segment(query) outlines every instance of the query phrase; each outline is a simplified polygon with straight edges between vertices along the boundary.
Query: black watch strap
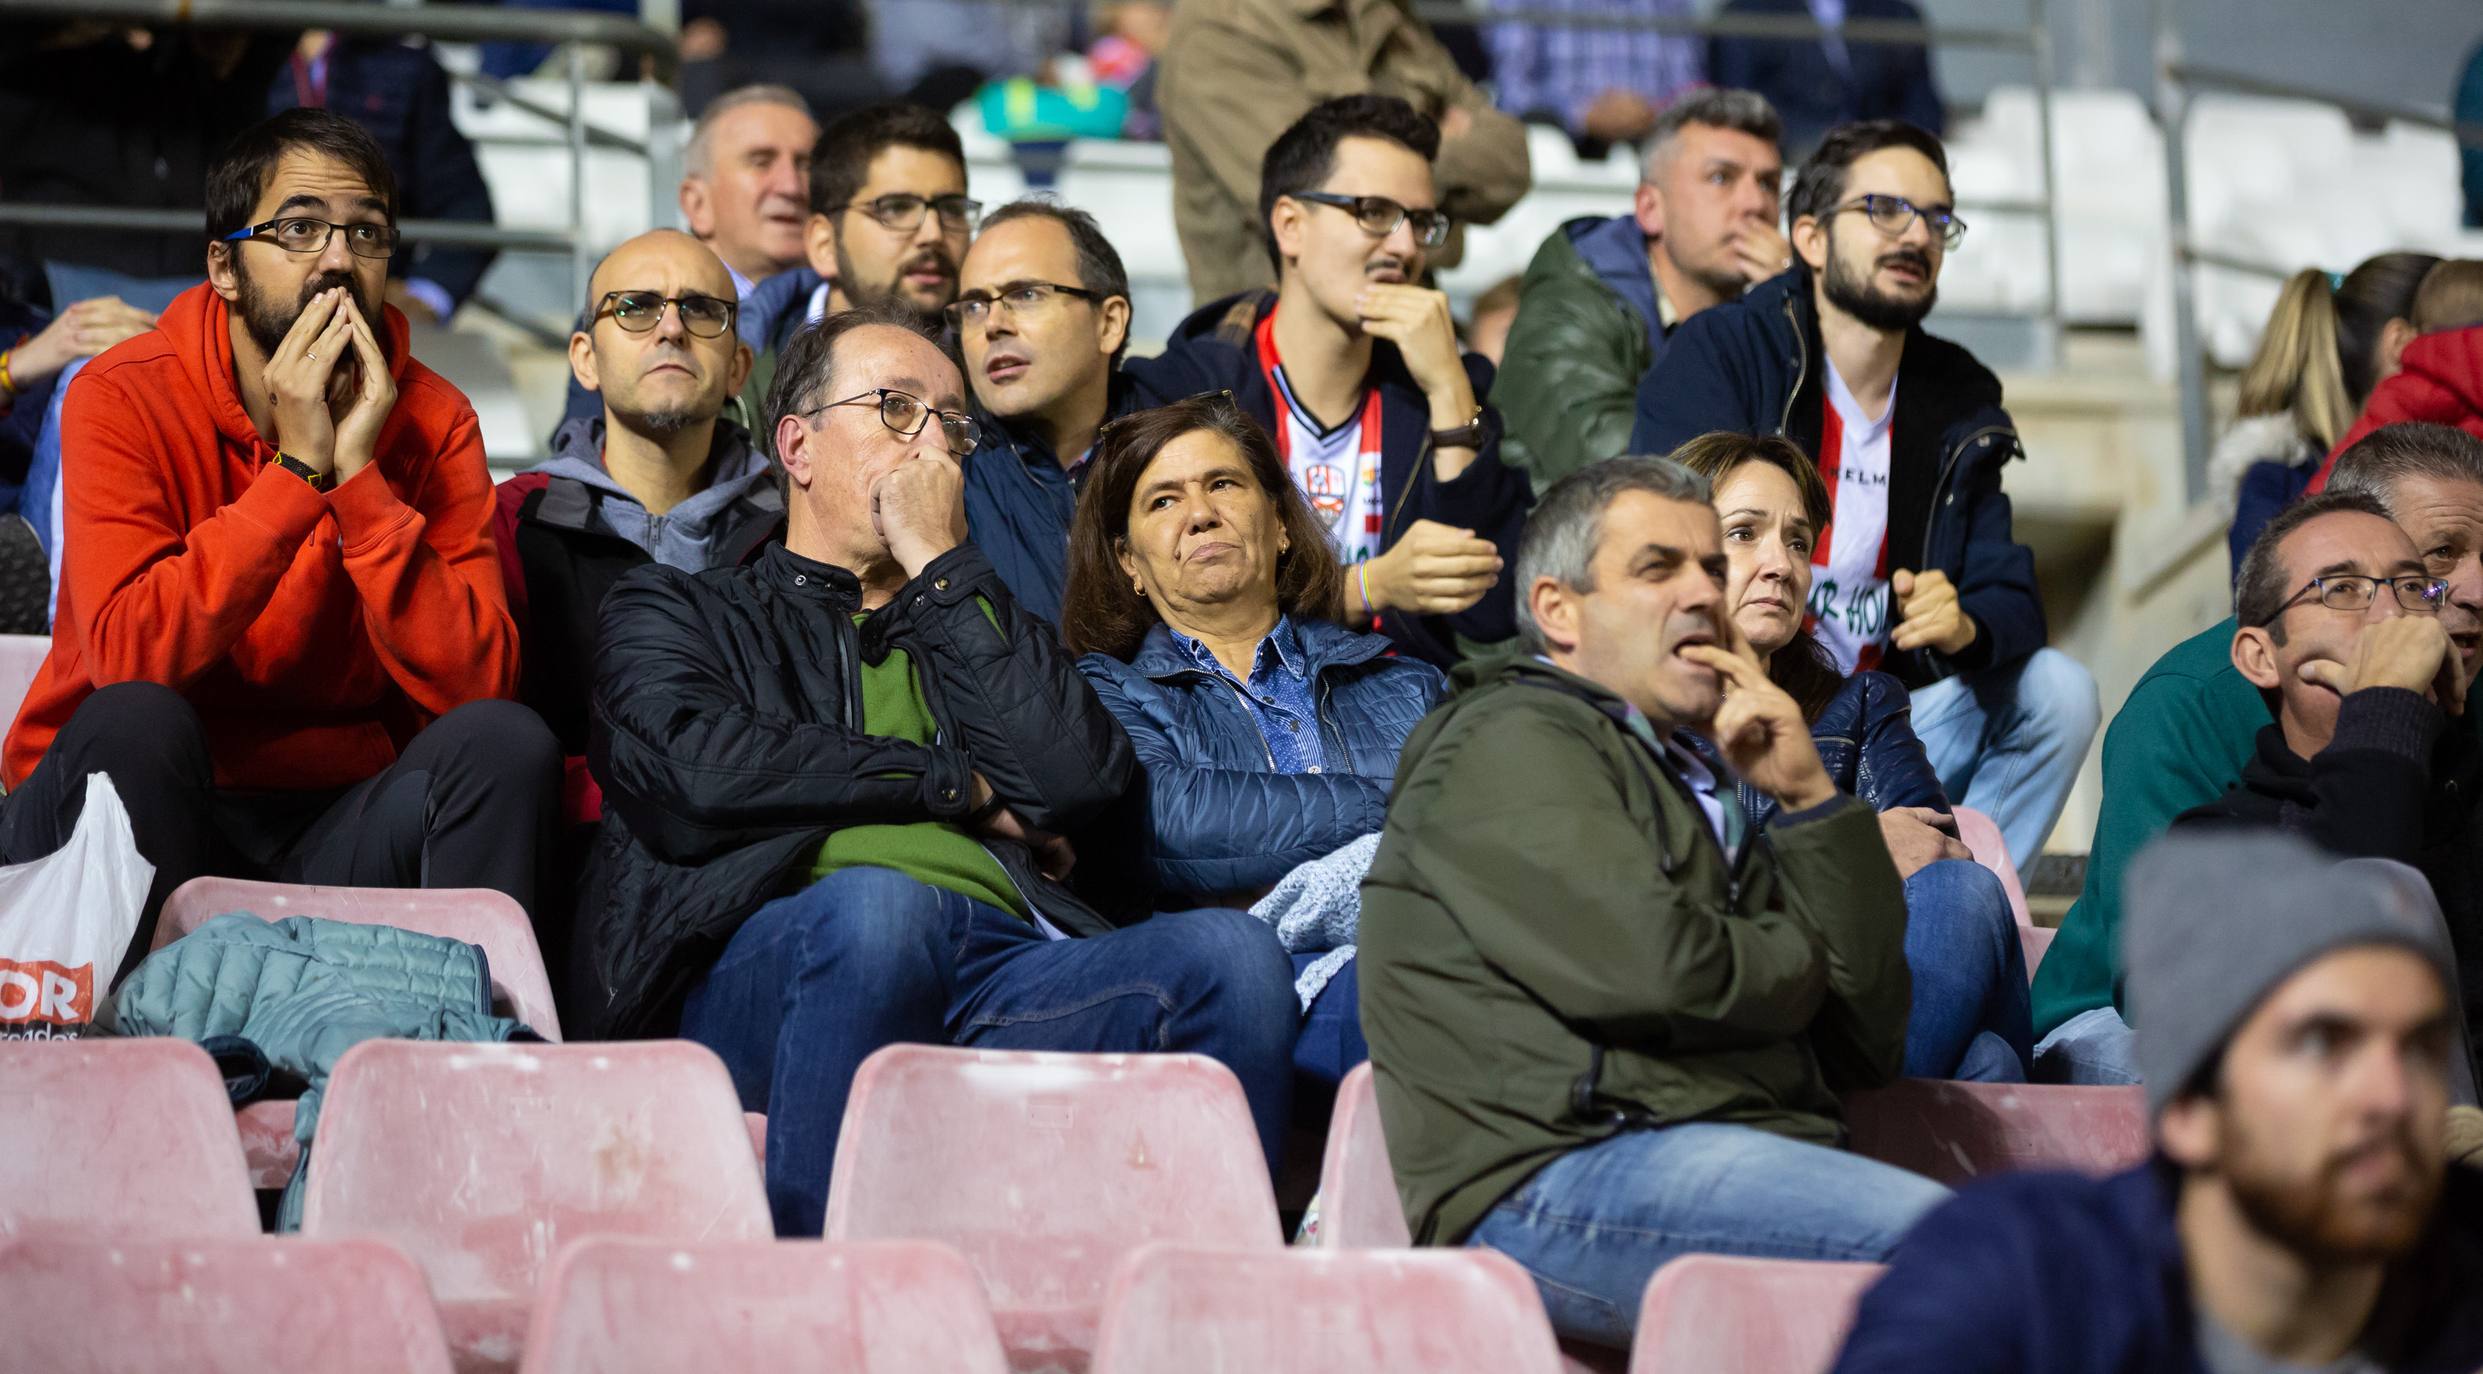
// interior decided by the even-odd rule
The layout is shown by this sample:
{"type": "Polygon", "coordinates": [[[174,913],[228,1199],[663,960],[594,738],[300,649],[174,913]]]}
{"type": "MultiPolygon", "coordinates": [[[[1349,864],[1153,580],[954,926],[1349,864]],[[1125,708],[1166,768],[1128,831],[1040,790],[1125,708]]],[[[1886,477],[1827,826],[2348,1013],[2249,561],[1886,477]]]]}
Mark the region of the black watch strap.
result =
{"type": "Polygon", "coordinates": [[[332,476],[319,472],[301,460],[279,451],[274,460],[275,464],[309,484],[314,491],[326,492],[332,484],[332,476]]]}
{"type": "Polygon", "coordinates": [[[1489,437],[1490,429],[1485,408],[1478,406],[1473,419],[1463,426],[1447,429],[1434,429],[1429,433],[1434,448],[1462,448],[1479,449],[1489,437]]]}

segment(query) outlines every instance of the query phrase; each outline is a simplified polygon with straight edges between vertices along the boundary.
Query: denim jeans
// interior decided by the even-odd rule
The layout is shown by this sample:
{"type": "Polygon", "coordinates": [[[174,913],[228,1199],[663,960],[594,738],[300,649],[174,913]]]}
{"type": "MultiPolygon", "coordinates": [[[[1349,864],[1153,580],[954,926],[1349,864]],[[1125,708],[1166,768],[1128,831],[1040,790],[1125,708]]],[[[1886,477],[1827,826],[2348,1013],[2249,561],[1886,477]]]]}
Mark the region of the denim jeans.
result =
{"type": "Polygon", "coordinates": [[[687,996],[681,1033],[717,1052],[731,1072],[745,1109],[768,1114],[766,1183],[777,1232],[811,1238],[820,1235],[834,1150],[853,1076],[870,1053],[895,1042],[954,1044],[983,1048],[1101,1052],[1196,1052],[1220,1060],[1239,1077],[1272,1168],[1283,1144],[1290,1109],[1292,1058],[1300,1017],[1288,959],[1271,927],[1240,911],[1213,910],[1160,914],[1140,924],[1091,938],[1052,940],[1017,916],[883,868],[846,869],[754,912],[687,996]]]}
{"type": "Polygon", "coordinates": [[[2140,1084],[2143,1080],[2136,1063],[2133,1032],[2114,1007],[2107,1006],[2084,1011],[2058,1026],[2037,1045],[2033,1065],[2035,1081],[2058,1084],[2097,1085],[2140,1084]]]}
{"type": "Polygon", "coordinates": [[[2057,820],[2100,723],[2100,702],[2092,675],[2068,655],[2046,647],[2018,663],[1942,680],[1911,693],[1912,725],[1951,801],[1987,813],[1995,822],[2021,875],[2028,873],[2057,820]]]}
{"type": "MultiPolygon", "coordinates": [[[[1370,1057],[1358,1014],[1358,957],[1340,967],[1323,987],[1304,1016],[1294,1062],[1298,1072],[1315,1083],[1333,1090],[1347,1073],[1370,1057]]],[[[1324,954],[1308,953],[1291,956],[1297,974],[1324,954]]]]}
{"type": "Polygon", "coordinates": [[[1904,1073],[1910,1077],[2024,1083],[2033,1052],[2029,984],[2015,918],[1999,878],[1972,860],[1945,860],[1924,866],[1904,883],[1908,918],[1904,950],[1912,981],[1912,1006],[1907,1027],[1904,1073]]]}
{"type": "Polygon", "coordinates": [[[1630,1345],[1644,1289],[1657,1268],[1680,1255],[1698,1253],[1806,1260],[1882,1262],[1919,1217],[1949,1196],[1947,1189],[1916,1174],[1845,1152],[1741,1126],[1693,1123],[1654,1130],[1631,1130],[1557,1158],[1504,1198],[1469,1235],[1467,1243],[1499,1250],[1529,1270],[1558,1333],[1568,1338],[1625,1350],[1630,1345]]]}

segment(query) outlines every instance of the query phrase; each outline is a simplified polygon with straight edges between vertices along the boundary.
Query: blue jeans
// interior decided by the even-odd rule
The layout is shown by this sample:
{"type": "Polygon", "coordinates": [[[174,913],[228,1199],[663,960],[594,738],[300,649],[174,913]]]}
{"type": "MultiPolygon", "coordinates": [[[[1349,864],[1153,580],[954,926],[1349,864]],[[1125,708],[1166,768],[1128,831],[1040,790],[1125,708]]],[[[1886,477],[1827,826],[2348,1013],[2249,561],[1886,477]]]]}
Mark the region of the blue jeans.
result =
{"type": "Polygon", "coordinates": [[[1528,1179],[1494,1207],[1468,1238],[1468,1244],[1499,1250],[1527,1269],[1537,1284],[1555,1329],[1566,1338],[1627,1350],[1646,1285],[1659,1266],[1688,1253],[1808,1260],[1882,1262],[1919,1217],[1949,1196],[1947,1189],[1916,1174],[1845,1152],[1741,1126],[1692,1123],[1655,1130],[1632,1130],[1561,1156],[1528,1179]]]}
{"type": "MultiPolygon", "coordinates": [[[[1304,1017],[1295,1055],[1296,1071],[1330,1089],[1336,1087],[1347,1073],[1370,1057],[1358,1015],[1358,957],[1339,968],[1321,990],[1304,1017]]],[[[1316,952],[1291,956],[1297,975],[1324,954],[1316,952]]]]}
{"type": "Polygon", "coordinates": [[[2024,1083],[2033,1052],[2029,985],[2015,919],[1999,878],[1972,860],[1946,860],[1926,865],[1905,881],[1907,927],[1903,951],[1912,977],[1912,1005],[1907,1027],[1904,1073],[1910,1077],[2024,1083]]]}
{"type": "Polygon", "coordinates": [[[2100,723],[2100,702],[2092,675],[2068,655],[2046,647],[2017,663],[1943,680],[1911,693],[1912,725],[1951,801],[1984,812],[1994,820],[2021,875],[2028,873],[2057,820],[2100,723]]]}
{"type": "Polygon", "coordinates": [[[1091,938],[1052,940],[1018,916],[879,867],[844,870],[754,912],[687,996],[681,1033],[717,1052],[731,1072],[745,1109],[768,1114],[766,1185],[779,1235],[820,1235],[834,1150],[853,1076],[870,1053],[896,1042],[955,1044],[982,1048],[1100,1052],[1196,1052],[1218,1059],[1239,1077],[1272,1168],[1282,1146],[1290,1112],[1292,1055],[1300,1017],[1287,958],[1271,927],[1239,911],[1214,910],[1161,914],[1135,926],[1091,938]]]}
{"type": "Polygon", "coordinates": [[[2085,1085],[2125,1085],[2143,1082],[2136,1063],[2133,1032],[2114,1007],[2106,1006],[2079,1013],[2053,1030],[2036,1048],[2033,1065],[2036,1082],[2085,1085]]]}

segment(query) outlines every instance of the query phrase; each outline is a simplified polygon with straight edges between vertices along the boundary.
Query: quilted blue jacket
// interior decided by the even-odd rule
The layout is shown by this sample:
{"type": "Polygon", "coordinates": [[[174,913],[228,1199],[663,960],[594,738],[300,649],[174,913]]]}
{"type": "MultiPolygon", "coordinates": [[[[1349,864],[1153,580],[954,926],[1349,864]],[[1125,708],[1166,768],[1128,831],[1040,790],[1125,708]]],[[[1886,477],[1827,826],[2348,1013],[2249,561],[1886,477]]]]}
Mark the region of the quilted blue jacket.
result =
{"type": "MultiPolygon", "coordinates": [[[[1810,727],[1827,774],[1838,789],[1859,799],[1875,813],[1912,805],[1948,811],[1951,805],[1910,722],[1910,693],[1895,677],[1877,671],[1864,671],[1849,677],[1810,727]]],[[[1779,808],[1774,800],[1741,783],[1736,791],[1755,827],[1766,824],[1779,808]]]]}
{"type": "Polygon", "coordinates": [[[1131,662],[1088,653],[1078,666],[1131,739],[1145,774],[1139,788],[1150,839],[1145,851],[1158,909],[1175,909],[1269,888],[1296,866],[1380,829],[1402,744],[1447,689],[1439,670],[1410,656],[1391,656],[1388,639],[1319,621],[1295,621],[1312,679],[1327,770],[1319,774],[1277,774],[1252,716],[1229,682],[1192,664],[1161,623],[1151,629],[1131,662]]]}

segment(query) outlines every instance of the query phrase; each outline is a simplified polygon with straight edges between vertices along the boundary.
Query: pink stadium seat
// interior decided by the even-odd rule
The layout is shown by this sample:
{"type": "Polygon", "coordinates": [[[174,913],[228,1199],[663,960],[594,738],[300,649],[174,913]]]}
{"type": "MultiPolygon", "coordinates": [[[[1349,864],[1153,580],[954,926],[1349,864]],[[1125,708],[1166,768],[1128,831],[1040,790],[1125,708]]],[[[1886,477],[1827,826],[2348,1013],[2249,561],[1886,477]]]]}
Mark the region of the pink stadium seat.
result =
{"type": "Polygon", "coordinates": [[[1956,806],[1952,808],[1961,840],[1980,864],[1994,873],[2001,881],[2019,926],[2028,929],[2033,925],[2025,893],[2014,862],[1995,822],[1986,814],[1965,806],[1956,806]]]}
{"type": "Polygon", "coordinates": [[[1093,1374],[1263,1374],[1558,1374],[1562,1361],[1533,1282],[1514,1262],[1488,1250],[1368,1251],[1242,1251],[1153,1244],[1128,1256],[1115,1272],[1106,1303],[1093,1374]]]}
{"type": "Polygon", "coordinates": [[[266,1374],[286,1370],[352,1371],[356,1374],[448,1374],[451,1368],[436,1317],[414,1264],[390,1247],[370,1242],[313,1242],[296,1238],[250,1237],[187,1240],[26,1242],[0,1250],[0,1321],[10,1369],[85,1374],[91,1371],[179,1370],[186,1374],[266,1374]]]}
{"type": "Polygon", "coordinates": [[[291,916],[310,916],[355,923],[385,925],[464,941],[482,947],[492,976],[494,1011],[516,1018],[550,1041],[562,1038],[545,964],[526,912],[508,895],[489,889],[409,890],[298,885],[202,876],[185,883],[168,897],[152,943],[159,949],[218,915],[242,910],[272,922],[291,916]]]}
{"type": "MultiPolygon", "coordinates": [[[[206,1237],[258,1235],[259,1221],[221,1074],[207,1054],[190,1041],[170,1038],[0,1041],[0,1183],[0,1244],[17,1235],[206,1237]]],[[[0,1339],[0,1367],[37,1369],[0,1339]]]]}
{"type": "Polygon", "coordinates": [[[674,1374],[694,1370],[835,1370],[845,1374],[1002,1374],[1007,1368],[980,1284],[965,1261],[948,1247],[926,1242],[821,1243],[806,1241],[743,1241],[685,1245],[638,1239],[590,1239],[565,1246],[537,1303],[523,1367],[524,1374],[674,1374]]]}
{"type": "Polygon", "coordinates": [[[1413,1243],[1396,1186],[1377,1107],[1373,1068],[1366,1062],[1350,1071],[1338,1088],[1323,1160],[1319,1194],[1318,1245],[1331,1249],[1402,1248],[1413,1243]]]}
{"type": "Polygon", "coordinates": [[[2029,925],[2020,925],[2018,930],[2030,985],[2057,933],[2056,929],[2029,925]]]}
{"type": "Polygon", "coordinates": [[[2114,1172],[2141,1163],[2152,1149],[2141,1087],[1982,1084],[1908,1079],[1884,1089],[1849,1094],[1844,1103],[1854,1152],[1914,1171],[1952,1186],[1989,1174],[2026,1169],[2060,1169],[2096,1173],[2114,1172]]]}
{"type": "Polygon", "coordinates": [[[1658,1270],[1644,1297],[1630,1374],[1822,1374],[1830,1368],[1852,1323],[1858,1299],[1883,1270],[1880,1265],[1774,1260],[1695,1255],[1672,1261],[1658,1270]]]}
{"type": "Polygon", "coordinates": [[[23,701],[49,652],[51,641],[49,636],[21,635],[0,635],[0,710],[6,713],[0,717],[12,726],[23,701]]]}
{"type": "Polygon", "coordinates": [[[1152,1240],[1275,1250],[1282,1244],[1271,1185],[1241,1086],[1227,1069],[1194,1055],[1071,1055],[900,1045],[871,1055],[855,1078],[839,1139],[824,1220],[830,1240],[919,1238],[945,1241],[962,1251],[984,1282],[1012,1368],[1083,1370],[1110,1270],[1125,1253],[1152,1240]]]}
{"type": "Polygon", "coordinates": [[[363,1236],[392,1242],[414,1258],[426,1275],[460,1371],[501,1370],[516,1365],[535,1287],[564,1242],[588,1236],[640,1236],[682,1242],[763,1239],[773,1234],[762,1186],[734,1088],[721,1062],[705,1048],[683,1041],[574,1045],[479,1045],[375,1039],[346,1052],[331,1077],[307,1172],[302,1232],[315,1237],[363,1236]]]}

